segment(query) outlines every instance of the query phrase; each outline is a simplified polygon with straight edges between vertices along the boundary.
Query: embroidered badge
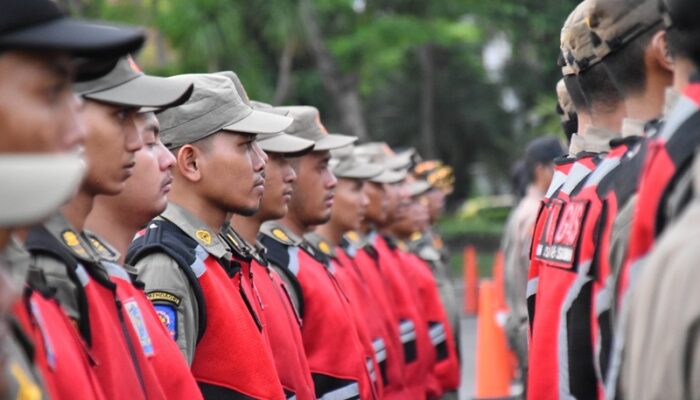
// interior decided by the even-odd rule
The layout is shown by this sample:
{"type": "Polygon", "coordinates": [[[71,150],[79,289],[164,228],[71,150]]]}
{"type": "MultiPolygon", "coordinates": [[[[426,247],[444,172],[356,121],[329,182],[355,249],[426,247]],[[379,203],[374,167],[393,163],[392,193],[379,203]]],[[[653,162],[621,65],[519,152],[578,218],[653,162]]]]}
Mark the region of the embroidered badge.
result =
{"type": "Polygon", "coordinates": [[[320,241],[319,244],[319,249],[324,253],[328,255],[332,254],[331,253],[331,249],[330,246],[327,242],[323,241],[320,241]]]}
{"type": "Polygon", "coordinates": [[[82,246],[78,237],[76,233],[69,229],[66,229],[61,235],[63,242],[67,246],[78,255],[82,255],[87,254],[85,250],[82,246]]]}
{"type": "Polygon", "coordinates": [[[129,317],[143,350],[144,354],[149,357],[155,354],[153,344],[145,324],[143,316],[135,300],[129,300],[124,303],[124,307],[129,317]]]}
{"type": "Polygon", "coordinates": [[[154,291],[147,293],[147,298],[152,302],[167,302],[172,304],[176,306],[179,306],[181,302],[181,298],[169,292],[165,291],[154,291]]]}
{"type": "Polygon", "coordinates": [[[273,236],[281,241],[286,242],[290,242],[290,238],[289,237],[285,232],[278,228],[276,228],[272,230],[272,232],[273,236]]]}
{"type": "Polygon", "coordinates": [[[410,240],[411,241],[417,241],[421,239],[422,238],[422,234],[419,232],[415,232],[411,235],[410,240]]]}
{"type": "Polygon", "coordinates": [[[210,245],[212,242],[212,237],[210,233],[206,230],[200,229],[195,232],[196,237],[207,245],[210,245]]]}
{"type": "Polygon", "coordinates": [[[357,232],[353,231],[350,231],[346,233],[346,238],[352,242],[358,242],[359,240],[359,236],[357,232]]]}
{"type": "Polygon", "coordinates": [[[157,315],[169,335],[173,340],[177,340],[177,314],[175,308],[169,305],[161,304],[155,304],[154,307],[157,315]]]}

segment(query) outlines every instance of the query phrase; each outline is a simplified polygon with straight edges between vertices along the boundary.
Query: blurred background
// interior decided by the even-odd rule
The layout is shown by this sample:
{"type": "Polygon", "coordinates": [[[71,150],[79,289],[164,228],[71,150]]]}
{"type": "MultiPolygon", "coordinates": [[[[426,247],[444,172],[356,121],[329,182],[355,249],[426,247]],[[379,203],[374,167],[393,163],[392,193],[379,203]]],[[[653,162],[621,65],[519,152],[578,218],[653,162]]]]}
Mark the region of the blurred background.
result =
{"type": "Polygon", "coordinates": [[[317,106],[329,131],[355,135],[365,140],[385,141],[395,148],[416,147],[424,158],[439,158],[455,167],[456,187],[440,227],[446,243],[454,250],[453,267],[461,273],[461,247],[472,243],[479,249],[481,274],[486,275],[491,264],[490,255],[498,246],[506,216],[514,201],[511,191],[510,172],[528,140],[541,134],[560,134],[559,120],[555,113],[555,85],[560,75],[556,64],[560,29],[568,12],[578,3],[574,0],[128,0],[58,0],[75,15],[142,25],[149,29],[150,41],[136,59],[146,72],[161,75],[234,69],[239,74],[251,98],[276,104],[309,104],[317,106]]]}

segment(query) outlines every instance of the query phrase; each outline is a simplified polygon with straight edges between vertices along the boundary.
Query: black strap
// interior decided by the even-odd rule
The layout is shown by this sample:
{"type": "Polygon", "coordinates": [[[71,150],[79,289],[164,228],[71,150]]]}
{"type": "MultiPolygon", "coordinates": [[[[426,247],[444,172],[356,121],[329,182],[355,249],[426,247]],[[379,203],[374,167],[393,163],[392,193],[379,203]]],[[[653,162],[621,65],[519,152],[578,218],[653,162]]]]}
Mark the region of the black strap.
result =
{"type": "Polygon", "coordinates": [[[206,329],[207,323],[205,297],[198,279],[191,267],[196,259],[196,250],[198,243],[170,221],[158,220],[150,222],[144,234],[132,242],[126,256],[126,262],[132,265],[150,255],[158,253],[164,253],[175,261],[180,269],[185,275],[194,293],[197,305],[198,318],[197,343],[201,340],[206,329]]]}
{"type": "Polygon", "coordinates": [[[290,259],[289,260],[288,246],[269,236],[263,234],[259,237],[260,242],[266,248],[265,259],[279,268],[274,269],[279,273],[284,275],[285,281],[291,284],[292,288],[291,288],[297,296],[299,318],[303,320],[304,314],[304,304],[301,285],[298,279],[289,269],[290,259]]]}

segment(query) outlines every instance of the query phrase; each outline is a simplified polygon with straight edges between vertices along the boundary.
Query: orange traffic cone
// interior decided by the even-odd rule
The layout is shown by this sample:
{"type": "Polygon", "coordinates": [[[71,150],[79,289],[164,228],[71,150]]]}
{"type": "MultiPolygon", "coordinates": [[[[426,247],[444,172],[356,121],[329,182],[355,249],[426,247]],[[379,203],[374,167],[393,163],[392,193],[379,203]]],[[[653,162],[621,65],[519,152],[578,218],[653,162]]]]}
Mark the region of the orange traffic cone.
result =
{"type": "Polygon", "coordinates": [[[504,269],[504,257],[503,252],[499,250],[495,253],[493,263],[492,274],[495,287],[495,297],[497,309],[505,311],[506,309],[505,292],[504,269]]]}
{"type": "Polygon", "coordinates": [[[475,247],[470,245],[464,247],[463,271],[464,289],[464,314],[468,316],[472,316],[477,314],[478,302],[478,276],[477,257],[475,247]]]}
{"type": "Polygon", "coordinates": [[[503,327],[497,320],[496,293],[495,283],[489,279],[481,282],[479,292],[479,313],[477,322],[476,361],[476,399],[509,397],[512,372],[511,355],[510,355],[503,327]]]}

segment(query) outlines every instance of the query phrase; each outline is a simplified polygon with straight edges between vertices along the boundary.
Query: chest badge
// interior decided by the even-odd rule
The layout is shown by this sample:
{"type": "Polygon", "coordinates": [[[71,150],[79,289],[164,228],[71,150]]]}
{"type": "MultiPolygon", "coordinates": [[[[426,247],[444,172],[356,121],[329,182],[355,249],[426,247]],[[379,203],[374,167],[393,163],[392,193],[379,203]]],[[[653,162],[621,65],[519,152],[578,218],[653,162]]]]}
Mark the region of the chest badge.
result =
{"type": "Polygon", "coordinates": [[[200,229],[195,232],[196,237],[207,245],[211,245],[212,241],[212,237],[210,233],[206,230],[200,229]]]}

